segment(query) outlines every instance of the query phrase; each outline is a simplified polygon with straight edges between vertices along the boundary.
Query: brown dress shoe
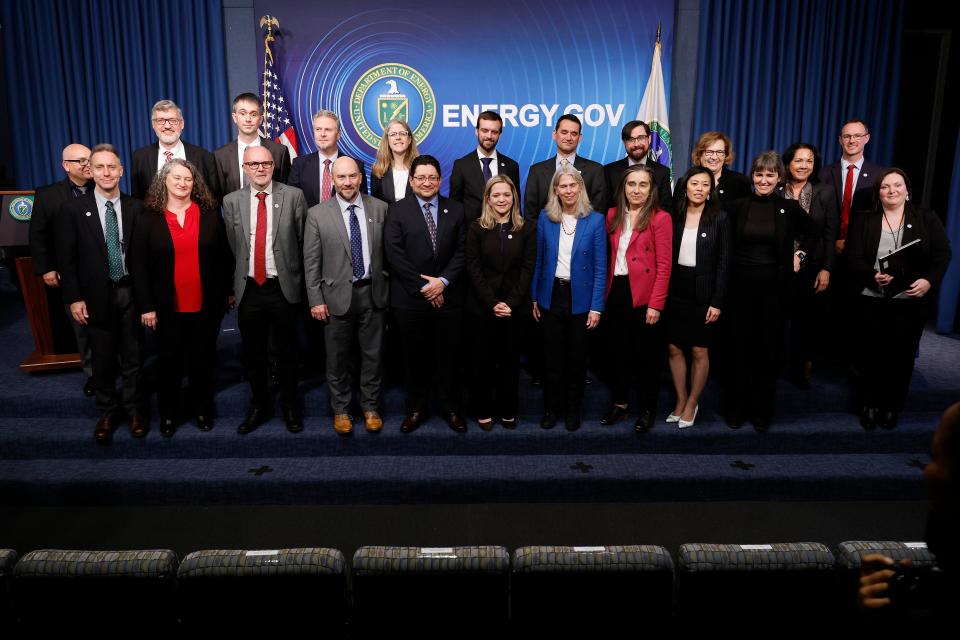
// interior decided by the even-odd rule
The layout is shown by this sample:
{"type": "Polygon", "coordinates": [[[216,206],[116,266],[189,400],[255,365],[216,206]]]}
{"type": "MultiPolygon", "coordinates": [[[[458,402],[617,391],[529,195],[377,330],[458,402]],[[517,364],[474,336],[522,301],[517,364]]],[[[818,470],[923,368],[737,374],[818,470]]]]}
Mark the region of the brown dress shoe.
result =
{"type": "Polygon", "coordinates": [[[134,414],[130,421],[130,427],[131,435],[135,438],[142,438],[146,436],[149,430],[149,420],[138,414],[134,414]]]}
{"type": "Polygon", "coordinates": [[[341,435],[348,435],[352,433],[353,425],[351,416],[347,414],[336,414],[334,417],[334,430],[341,435]]]}
{"type": "Polygon", "coordinates": [[[445,419],[452,430],[458,433],[466,433],[467,427],[465,420],[457,412],[450,412],[445,417],[445,419]]]}
{"type": "Polygon", "coordinates": [[[426,415],[422,412],[415,411],[405,417],[401,424],[400,430],[404,433],[409,433],[417,429],[426,419],[426,415]]]}
{"type": "Polygon", "coordinates": [[[383,424],[382,418],[377,411],[364,411],[365,426],[366,430],[371,433],[375,433],[381,431],[383,424]]]}
{"type": "Polygon", "coordinates": [[[113,432],[117,427],[120,421],[117,415],[112,412],[107,412],[102,415],[96,424],[94,433],[95,441],[102,444],[110,444],[113,432]]]}

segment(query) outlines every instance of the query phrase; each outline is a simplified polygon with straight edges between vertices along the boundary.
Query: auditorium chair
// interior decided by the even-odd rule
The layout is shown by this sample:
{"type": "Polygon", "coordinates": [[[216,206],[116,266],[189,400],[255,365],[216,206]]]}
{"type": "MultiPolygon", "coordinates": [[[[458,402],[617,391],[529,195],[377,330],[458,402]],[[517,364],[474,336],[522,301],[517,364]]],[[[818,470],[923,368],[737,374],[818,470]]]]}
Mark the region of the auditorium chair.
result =
{"type": "Polygon", "coordinates": [[[662,547],[649,545],[580,547],[562,546],[528,546],[514,551],[511,593],[512,622],[521,635],[548,633],[563,636],[572,632],[598,634],[592,637],[615,637],[625,629],[662,630],[672,623],[674,564],[668,551],[662,547]]]}
{"type": "Polygon", "coordinates": [[[357,550],[353,558],[352,575],[354,618],[359,636],[368,638],[389,635],[411,635],[416,638],[501,637],[506,630],[509,616],[509,578],[510,558],[505,548],[497,546],[472,546],[439,548],[366,546],[357,550]]]}

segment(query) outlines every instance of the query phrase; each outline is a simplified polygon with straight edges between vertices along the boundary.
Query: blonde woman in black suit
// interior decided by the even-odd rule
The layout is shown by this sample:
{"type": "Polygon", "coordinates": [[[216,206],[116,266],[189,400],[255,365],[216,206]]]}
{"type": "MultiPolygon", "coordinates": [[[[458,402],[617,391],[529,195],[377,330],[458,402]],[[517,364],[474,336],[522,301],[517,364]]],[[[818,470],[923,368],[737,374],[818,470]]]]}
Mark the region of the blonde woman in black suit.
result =
{"type": "Polygon", "coordinates": [[[371,195],[390,204],[413,193],[408,180],[410,167],[413,160],[420,155],[411,128],[405,120],[397,118],[390,121],[384,131],[371,172],[371,195]]]}

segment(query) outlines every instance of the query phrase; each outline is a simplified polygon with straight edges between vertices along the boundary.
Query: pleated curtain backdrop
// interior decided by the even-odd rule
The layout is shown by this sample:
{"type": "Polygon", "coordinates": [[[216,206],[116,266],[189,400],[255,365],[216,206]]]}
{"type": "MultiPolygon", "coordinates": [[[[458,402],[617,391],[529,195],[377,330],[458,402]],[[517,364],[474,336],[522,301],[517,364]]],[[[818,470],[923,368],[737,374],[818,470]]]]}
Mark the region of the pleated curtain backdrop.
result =
{"type": "MultiPolygon", "coordinates": [[[[123,162],[128,165],[133,150],[157,140],[150,126],[150,107],[159,99],[173,99],[184,111],[183,139],[208,149],[220,147],[231,136],[221,0],[11,0],[0,2],[5,66],[9,89],[16,186],[28,189],[62,178],[61,149],[74,141],[90,146],[105,141],[118,147],[123,162]]],[[[121,185],[124,191],[130,192],[126,175],[121,185]]]]}
{"type": "Polygon", "coordinates": [[[781,152],[794,141],[812,142],[820,148],[826,164],[837,160],[841,154],[837,141],[840,125],[850,117],[868,121],[872,135],[867,151],[870,160],[887,165],[893,160],[893,137],[898,101],[902,35],[903,0],[803,0],[792,2],[774,2],[767,0],[702,0],[697,85],[694,108],[692,145],[703,131],[720,130],[731,137],[737,157],[732,168],[746,173],[753,155],[770,148],[781,152]]]}
{"type": "Polygon", "coordinates": [[[953,253],[953,257],[944,278],[940,292],[937,322],[937,331],[943,333],[960,332],[960,322],[958,322],[958,312],[960,312],[960,136],[958,136],[953,168],[953,177],[948,202],[948,208],[946,220],[946,229],[953,253]]]}

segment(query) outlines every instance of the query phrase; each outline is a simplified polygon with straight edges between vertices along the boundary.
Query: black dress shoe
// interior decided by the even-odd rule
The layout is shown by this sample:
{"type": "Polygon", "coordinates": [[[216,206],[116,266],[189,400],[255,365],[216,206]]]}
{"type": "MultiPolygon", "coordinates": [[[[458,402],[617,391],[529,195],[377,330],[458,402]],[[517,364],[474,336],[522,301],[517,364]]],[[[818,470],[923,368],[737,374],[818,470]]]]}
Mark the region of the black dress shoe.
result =
{"type": "Polygon", "coordinates": [[[654,411],[647,409],[643,409],[640,413],[634,425],[634,430],[639,433],[644,433],[653,428],[655,419],[654,411]]]}
{"type": "Polygon", "coordinates": [[[425,413],[418,411],[414,411],[406,416],[402,422],[400,427],[401,433],[409,433],[416,430],[426,419],[425,413]]]}
{"type": "Polygon", "coordinates": [[[213,429],[213,419],[210,413],[204,414],[198,414],[196,417],[196,423],[200,431],[207,432],[213,429]]]}
{"type": "Polygon", "coordinates": [[[500,421],[502,426],[506,429],[511,430],[516,429],[518,422],[516,417],[509,418],[505,418],[501,417],[500,421]]]}
{"type": "Polygon", "coordinates": [[[92,377],[88,377],[84,385],[83,390],[83,394],[88,397],[92,397],[95,396],[96,391],[93,379],[92,377]]]}
{"type": "Polygon", "coordinates": [[[627,407],[621,407],[615,404],[614,404],[608,413],[600,418],[600,424],[604,426],[609,426],[618,422],[628,415],[628,411],[627,407]]]}
{"type": "Polygon", "coordinates": [[[898,417],[896,412],[885,410],[877,410],[875,419],[876,425],[883,429],[891,429],[896,426],[898,417]]]}
{"type": "Polygon", "coordinates": [[[95,426],[94,438],[97,443],[104,444],[109,444],[112,439],[112,435],[121,421],[118,415],[113,412],[106,412],[98,420],[95,426]]]}
{"type": "Polygon", "coordinates": [[[494,420],[488,417],[477,419],[478,425],[483,431],[488,432],[492,430],[494,424],[494,420]]]}
{"type": "Polygon", "coordinates": [[[763,418],[765,419],[757,419],[753,420],[754,430],[758,433],[763,433],[769,430],[770,424],[770,420],[763,418]]]}
{"type": "Polygon", "coordinates": [[[304,427],[302,413],[298,407],[294,406],[284,406],[282,409],[283,417],[287,430],[292,433],[297,433],[302,432],[304,427]]]}
{"type": "Polygon", "coordinates": [[[543,416],[540,423],[541,428],[546,429],[550,429],[554,427],[557,422],[557,418],[555,413],[551,412],[546,412],[543,416]]]}
{"type": "Polygon", "coordinates": [[[253,405],[250,408],[246,417],[243,422],[239,425],[237,430],[239,434],[246,434],[250,433],[269,420],[272,416],[272,412],[269,408],[253,405]]]}
{"type": "Polygon", "coordinates": [[[565,419],[565,429],[571,432],[576,431],[580,428],[581,424],[581,417],[578,411],[577,413],[568,413],[565,419]]]}
{"type": "Polygon", "coordinates": [[[177,425],[174,419],[166,417],[161,417],[159,428],[161,435],[168,438],[173,436],[176,430],[177,425]]]}
{"type": "Polygon", "coordinates": [[[862,407],[860,413],[860,423],[863,429],[868,431],[873,430],[877,426],[876,417],[876,410],[869,407],[862,407]]]}
{"type": "Polygon", "coordinates": [[[725,422],[728,427],[732,429],[738,429],[743,426],[744,421],[743,417],[738,414],[731,413],[725,416],[725,422]]]}
{"type": "Polygon", "coordinates": [[[463,433],[467,431],[467,426],[465,421],[457,412],[449,412],[444,418],[452,430],[458,433],[463,433]]]}

